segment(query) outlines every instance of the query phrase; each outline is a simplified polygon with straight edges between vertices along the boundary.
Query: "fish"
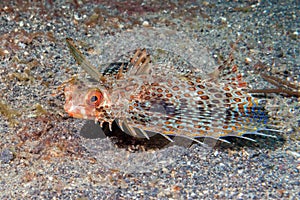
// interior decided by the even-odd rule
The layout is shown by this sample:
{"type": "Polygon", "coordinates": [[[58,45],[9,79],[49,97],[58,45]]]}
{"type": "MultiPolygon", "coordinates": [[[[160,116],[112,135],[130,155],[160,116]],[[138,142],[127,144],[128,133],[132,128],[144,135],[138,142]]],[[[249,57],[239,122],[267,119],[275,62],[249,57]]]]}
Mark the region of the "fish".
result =
{"type": "Polygon", "coordinates": [[[172,137],[177,136],[186,138],[204,145],[199,138],[210,138],[224,142],[229,143],[226,137],[230,136],[256,141],[246,135],[252,134],[277,138],[265,131],[280,131],[272,126],[268,112],[265,107],[266,101],[255,98],[247,92],[248,84],[244,82],[241,74],[239,73],[236,65],[228,65],[219,67],[209,75],[201,77],[197,72],[197,68],[193,66],[188,68],[172,63],[159,63],[152,60],[146,49],[138,49],[127,62],[114,63],[98,70],[89,62],[75,46],[72,39],[67,38],[67,43],[77,63],[91,76],[90,80],[73,79],[66,82],[64,88],[65,102],[64,109],[70,117],[95,120],[102,127],[104,122],[108,123],[111,131],[114,120],[123,131],[132,136],[150,139],[153,134],[160,134],[173,143],[172,137]]]}

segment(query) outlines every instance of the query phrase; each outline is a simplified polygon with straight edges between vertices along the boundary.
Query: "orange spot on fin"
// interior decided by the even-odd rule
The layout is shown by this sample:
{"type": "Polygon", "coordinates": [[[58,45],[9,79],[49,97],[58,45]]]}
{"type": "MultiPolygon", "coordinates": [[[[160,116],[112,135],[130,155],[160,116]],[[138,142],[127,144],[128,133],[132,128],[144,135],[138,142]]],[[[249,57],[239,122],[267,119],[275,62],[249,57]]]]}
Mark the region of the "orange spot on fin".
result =
{"type": "Polygon", "coordinates": [[[227,82],[226,83],[234,88],[247,88],[248,86],[248,85],[243,79],[243,78],[242,74],[238,73],[238,69],[237,65],[233,65],[229,71],[227,71],[225,70],[229,68],[225,68],[223,69],[224,71],[225,72],[221,73],[221,81],[227,82]]]}

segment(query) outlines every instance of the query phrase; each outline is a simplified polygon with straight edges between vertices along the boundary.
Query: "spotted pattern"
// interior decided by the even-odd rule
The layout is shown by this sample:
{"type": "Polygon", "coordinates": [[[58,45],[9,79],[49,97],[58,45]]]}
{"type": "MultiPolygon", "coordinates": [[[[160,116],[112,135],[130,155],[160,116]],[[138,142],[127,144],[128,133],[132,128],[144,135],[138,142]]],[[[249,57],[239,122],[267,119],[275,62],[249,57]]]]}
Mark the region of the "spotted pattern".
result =
{"type": "Polygon", "coordinates": [[[130,64],[126,63],[117,63],[107,67],[102,73],[110,78],[109,84],[105,83],[99,83],[96,87],[103,95],[103,101],[98,105],[92,106],[83,103],[82,99],[85,99],[88,91],[96,86],[88,85],[84,83],[71,83],[65,90],[66,100],[65,109],[71,116],[81,118],[92,118],[102,122],[111,122],[116,119],[122,121],[126,121],[126,126],[137,128],[141,130],[157,132],[162,134],[183,136],[191,138],[204,137],[208,137],[219,138],[225,136],[241,136],[245,133],[254,132],[259,128],[263,128],[267,122],[268,118],[268,114],[263,105],[250,95],[241,89],[247,86],[242,80],[241,76],[236,73],[235,65],[231,71],[223,70],[224,77],[217,81],[202,78],[197,76],[190,71],[186,63],[181,63],[182,65],[174,65],[155,64],[151,65],[150,73],[146,75],[130,75],[130,64]],[[120,71],[121,65],[123,68],[123,76],[117,79],[116,76],[120,71]]]}
{"type": "Polygon", "coordinates": [[[133,108],[129,112],[132,125],[136,127],[145,129],[149,131],[157,131],[170,135],[183,135],[191,137],[199,137],[208,136],[217,138],[230,135],[235,136],[243,135],[246,132],[257,129],[263,120],[268,118],[267,113],[262,106],[255,102],[251,96],[232,83],[220,83],[201,81],[196,78],[187,80],[176,78],[176,85],[169,86],[166,82],[172,82],[172,79],[167,79],[163,82],[156,82],[149,85],[149,87],[145,87],[146,91],[141,90],[136,92],[141,99],[130,104],[133,108]]]}

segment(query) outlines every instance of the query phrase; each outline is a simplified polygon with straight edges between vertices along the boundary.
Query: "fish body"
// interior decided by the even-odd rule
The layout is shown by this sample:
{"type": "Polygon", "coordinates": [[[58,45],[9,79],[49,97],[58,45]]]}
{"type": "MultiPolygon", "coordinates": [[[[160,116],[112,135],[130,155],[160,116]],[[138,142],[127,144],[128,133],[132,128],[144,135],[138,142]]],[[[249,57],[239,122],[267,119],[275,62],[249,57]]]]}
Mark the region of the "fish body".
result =
{"type": "Polygon", "coordinates": [[[142,59],[134,55],[130,62],[126,64],[126,71],[123,70],[125,65],[124,63],[117,70],[111,71],[106,68],[102,75],[109,78],[104,81],[98,81],[90,82],[77,80],[69,82],[65,89],[66,102],[64,108],[67,113],[73,117],[87,119],[92,119],[99,122],[102,127],[103,122],[107,122],[111,125],[113,121],[116,121],[120,128],[133,136],[137,137],[141,136],[149,138],[149,133],[160,133],[169,139],[169,136],[180,136],[189,138],[193,140],[204,137],[208,137],[218,139],[228,136],[242,137],[246,134],[262,134],[259,131],[267,128],[269,118],[263,104],[249,94],[244,90],[247,86],[240,75],[236,73],[236,66],[232,67],[230,75],[219,79],[209,78],[202,78],[192,71],[184,72],[174,65],[158,63],[151,63],[143,53],[142,59]]]}

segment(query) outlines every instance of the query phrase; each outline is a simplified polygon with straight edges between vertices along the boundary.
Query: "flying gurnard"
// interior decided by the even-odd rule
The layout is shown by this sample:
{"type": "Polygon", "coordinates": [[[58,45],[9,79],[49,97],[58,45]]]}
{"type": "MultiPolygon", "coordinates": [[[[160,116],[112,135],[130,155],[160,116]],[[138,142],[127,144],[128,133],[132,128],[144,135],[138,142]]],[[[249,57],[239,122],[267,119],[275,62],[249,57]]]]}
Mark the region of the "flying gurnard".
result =
{"type": "Polygon", "coordinates": [[[238,72],[236,65],[219,67],[212,73],[204,78],[196,73],[196,67],[186,68],[175,63],[153,62],[145,49],[136,51],[128,62],[113,64],[98,70],[90,64],[75,46],[72,40],[68,38],[67,43],[74,57],[80,66],[92,77],[93,81],[85,81],[74,79],[65,82],[64,86],[65,102],[64,109],[71,117],[96,120],[102,126],[104,122],[108,122],[110,129],[114,120],[121,129],[132,136],[150,138],[152,133],[159,133],[171,141],[171,136],[180,136],[199,142],[198,138],[211,138],[227,142],[226,137],[231,136],[252,140],[246,135],[251,134],[270,136],[266,131],[278,131],[270,125],[268,113],[265,107],[265,102],[255,98],[245,90],[248,86],[238,72]]]}

